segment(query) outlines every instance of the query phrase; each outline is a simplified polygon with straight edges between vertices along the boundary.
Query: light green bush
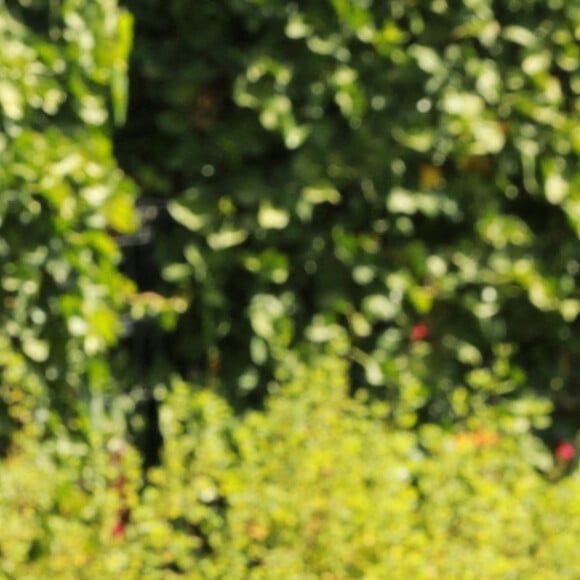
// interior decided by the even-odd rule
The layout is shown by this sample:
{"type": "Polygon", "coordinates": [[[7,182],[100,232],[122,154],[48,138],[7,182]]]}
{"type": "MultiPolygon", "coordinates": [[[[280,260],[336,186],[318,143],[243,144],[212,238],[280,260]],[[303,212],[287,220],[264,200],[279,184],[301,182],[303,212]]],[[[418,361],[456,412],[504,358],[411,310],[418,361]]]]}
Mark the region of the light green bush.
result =
{"type": "Polygon", "coordinates": [[[117,9],[115,0],[88,2],[69,0],[61,2],[0,2],[0,213],[0,447],[5,448],[14,429],[32,421],[40,427],[46,425],[52,412],[70,427],[79,431],[79,409],[94,396],[116,391],[109,371],[108,348],[117,341],[122,329],[119,313],[126,309],[133,285],[119,273],[120,252],[111,234],[130,232],[138,225],[134,209],[134,188],[115,164],[112,148],[113,111],[122,121],[126,60],[131,38],[131,15],[117,9]]]}
{"type": "Polygon", "coordinates": [[[580,480],[576,472],[564,479],[547,451],[528,435],[514,435],[490,423],[477,423],[452,433],[431,424],[417,434],[393,429],[382,419],[385,406],[348,397],[345,364],[334,358],[321,358],[310,371],[299,365],[273,395],[264,411],[253,411],[238,419],[216,393],[175,380],[165,399],[160,420],[166,443],[162,465],[149,471],[147,485],[139,490],[135,455],[127,448],[95,437],[89,446],[75,446],[64,438],[40,449],[24,445],[0,468],[1,569],[7,577],[30,578],[116,577],[133,578],[337,578],[537,578],[573,578],[580,567],[580,556],[575,546],[580,535],[580,480]],[[121,508],[131,510],[122,535],[112,533],[121,508]],[[530,466],[532,455],[545,473],[530,466]],[[118,484],[123,475],[122,493],[118,484]]]}

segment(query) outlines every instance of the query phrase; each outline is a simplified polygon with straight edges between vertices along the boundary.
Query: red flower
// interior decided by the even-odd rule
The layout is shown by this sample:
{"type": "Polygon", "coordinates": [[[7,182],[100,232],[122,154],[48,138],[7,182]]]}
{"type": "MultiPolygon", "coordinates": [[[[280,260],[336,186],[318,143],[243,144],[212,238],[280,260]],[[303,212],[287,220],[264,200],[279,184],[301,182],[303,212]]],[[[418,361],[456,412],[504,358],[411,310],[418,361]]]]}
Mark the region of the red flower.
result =
{"type": "Polygon", "coordinates": [[[123,523],[121,519],[118,519],[112,531],[112,536],[115,538],[123,538],[125,534],[125,528],[123,523]]]}
{"type": "Polygon", "coordinates": [[[575,455],[576,455],[576,451],[574,447],[571,443],[565,441],[560,443],[556,449],[556,454],[557,458],[565,462],[569,462],[574,459],[575,455]]]}
{"type": "Polygon", "coordinates": [[[410,335],[410,340],[414,342],[417,341],[423,340],[427,337],[429,333],[429,329],[427,325],[423,323],[418,323],[413,326],[410,335]]]}

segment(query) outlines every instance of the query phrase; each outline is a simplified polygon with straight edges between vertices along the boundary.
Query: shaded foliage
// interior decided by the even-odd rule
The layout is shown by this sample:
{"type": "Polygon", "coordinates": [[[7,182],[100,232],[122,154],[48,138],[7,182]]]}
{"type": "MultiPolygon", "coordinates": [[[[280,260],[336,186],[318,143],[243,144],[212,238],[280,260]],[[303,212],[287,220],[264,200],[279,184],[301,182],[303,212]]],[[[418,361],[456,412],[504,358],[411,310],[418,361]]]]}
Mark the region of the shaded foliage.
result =
{"type": "Polygon", "coordinates": [[[132,95],[128,125],[118,134],[116,146],[120,161],[146,194],[167,208],[175,223],[162,226],[152,249],[159,293],[180,295],[190,306],[161,344],[171,344],[165,355],[185,376],[224,375],[230,400],[242,407],[262,401],[276,361],[285,357],[287,349],[337,340],[340,354],[353,362],[353,389],[370,385],[374,397],[392,402],[392,415],[401,425],[412,426],[418,415],[427,420],[459,420],[487,401],[495,401],[509,414],[522,407],[520,396],[543,397],[568,407],[577,384],[575,322],[580,306],[578,287],[578,9],[566,2],[351,2],[344,0],[283,5],[276,2],[182,2],[126,2],[137,18],[137,34],[131,69],[132,95]],[[410,341],[415,323],[430,327],[428,340],[410,341]]]}

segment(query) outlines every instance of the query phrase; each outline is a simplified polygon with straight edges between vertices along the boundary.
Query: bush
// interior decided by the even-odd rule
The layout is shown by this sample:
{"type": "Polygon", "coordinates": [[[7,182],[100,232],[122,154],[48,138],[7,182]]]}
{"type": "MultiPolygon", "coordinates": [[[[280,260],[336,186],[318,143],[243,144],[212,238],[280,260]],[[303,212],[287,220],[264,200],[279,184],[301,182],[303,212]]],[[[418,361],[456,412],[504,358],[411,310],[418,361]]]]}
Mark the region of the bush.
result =
{"type": "Polygon", "coordinates": [[[276,360],[284,357],[285,348],[325,341],[338,334],[348,339],[344,354],[354,362],[353,388],[372,385],[373,396],[393,402],[393,418],[404,427],[418,420],[458,420],[487,401],[499,404],[532,394],[553,400],[559,408],[576,408],[574,360],[580,347],[575,330],[580,304],[576,250],[578,238],[578,29],[580,12],[568,2],[453,1],[372,3],[340,1],[282,5],[278,2],[233,1],[218,5],[180,0],[167,9],[163,2],[127,2],[138,24],[131,70],[133,93],[128,124],[116,140],[122,166],[138,181],[147,202],[167,207],[171,218],[163,224],[146,269],[159,273],[149,283],[162,294],[180,294],[190,304],[175,330],[152,349],[189,377],[205,373],[225,375],[231,398],[244,408],[262,400],[276,360]],[[415,328],[425,329],[419,341],[415,328]]]}
{"type": "Polygon", "coordinates": [[[0,250],[2,265],[0,292],[0,437],[3,448],[8,444],[13,428],[32,422],[43,430],[54,411],[56,424],[62,421],[74,430],[81,430],[90,399],[115,392],[109,369],[108,348],[116,342],[122,330],[121,318],[134,286],[118,272],[120,252],[111,235],[112,231],[128,233],[138,226],[134,206],[134,188],[118,168],[113,157],[111,140],[113,109],[119,122],[123,117],[126,57],[130,44],[131,19],[128,13],[118,11],[114,2],[106,0],[90,3],[69,1],[49,5],[43,2],[0,3],[0,40],[4,49],[0,55],[0,148],[1,155],[0,250]]]}
{"type": "Polygon", "coordinates": [[[94,436],[89,445],[75,446],[64,438],[41,449],[23,446],[1,468],[1,546],[7,546],[1,565],[4,573],[20,578],[92,576],[138,578],[293,578],[404,578],[479,577],[573,578],[580,563],[574,540],[579,535],[577,500],[580,484],[577,474],[558,480],[565,466],[557,461],[529,435],[515,435],[481,418],[468,429],[454,434],[432,425],[416,433],[394,429],[384,421],[384,405],[350,398],[345,364],[332,356],[317,360],[312,371],[300,365],[289,370],[289,378],[270,399],[266,412],[253,411],[238,419],[216,393],[174,380],[160,413],[166,444],[162,465],[150,471],[146,488],[139,490],[137,457],[119,440],[94,436]],[[544,475],[529,465],[533,459],[544,467],[544,475]]]}

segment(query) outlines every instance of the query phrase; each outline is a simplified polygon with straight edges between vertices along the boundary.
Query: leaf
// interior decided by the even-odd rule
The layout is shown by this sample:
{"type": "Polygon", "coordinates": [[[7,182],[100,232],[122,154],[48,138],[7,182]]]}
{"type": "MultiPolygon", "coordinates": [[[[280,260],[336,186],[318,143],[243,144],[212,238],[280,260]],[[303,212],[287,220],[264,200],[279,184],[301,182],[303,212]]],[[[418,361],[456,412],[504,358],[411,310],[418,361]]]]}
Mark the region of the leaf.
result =
{"type": "Polygon", "coordinates": [[[209,246],[214,250],[222,250],[242,244],[248,237],[248,232],[244,230],[223,229],[222,231],[210,234],[207,239],[209,246]]]}
{"type": "Polygon", "coordinates": [[[321,183],[319,184],[306,187],[302,190],[302,197],[311,204],[318,204],[327,202],[334,205],[340,202],[341,198],[341,195],[337,189],[329,184],[321,183]]]}
{"type": "Polygon", "coordinates": [[[538,37],[526,28],[516,25],[512,25],[504,27],[501,34],[507,40],[526,47],[530,47],[538,43],[538,37]]]}
{"type": "Polygon", "coordinates": [[[363,311],[367,316],[373,320],[391,320],[396,315],[399,310],[398,306],[390,301],[386,296],[379,294],[375,294],[366,297],[363,299],[362,306],[363,311]]]}
{"type": "Polygon", "coordinates": [[[130,12],[126,10],[121,10],[118,15],[116,47],[113,62],[111,74],[111,91],[114,121],[117,126],[125,125],[128,102],[128,82],[127,69],[129,56],[133,41],[133,18],[130,12]]]}
{"type": "Polygon", "coordinates": [[[186,280],[191,276],[192,270],[191,266],[187,264],[175,263],[177,264],[170,264],[164,267],[162,271],[162,275],[163,279],[169,282],[180,282],[186,280]]]}
{"type": "Polygon", "coordinates": [[[171,201],[167,207],[169,213],[173,219],[191,231],[198,231],[206,224],[207,218],[203,215],[198,214],[189,209],[185,206],[176,201],[171,201]]]}
{"type": "Polygon", "coordinates": [[[266,229],[283,229],[288,225],[290,218],[289,214],[287,210],[275,207],[268,203],[266,203],[261,205],[258,213],[258,222],[260,226],[266,229]]]}
{"type": "Polygon", "coordinates": [[[24,353],[31,359],[36,362],[43,362],[47,360],[50,352],[48,341],[38,339],[29,335],[23,342],[22,347],[24,353]]]}

